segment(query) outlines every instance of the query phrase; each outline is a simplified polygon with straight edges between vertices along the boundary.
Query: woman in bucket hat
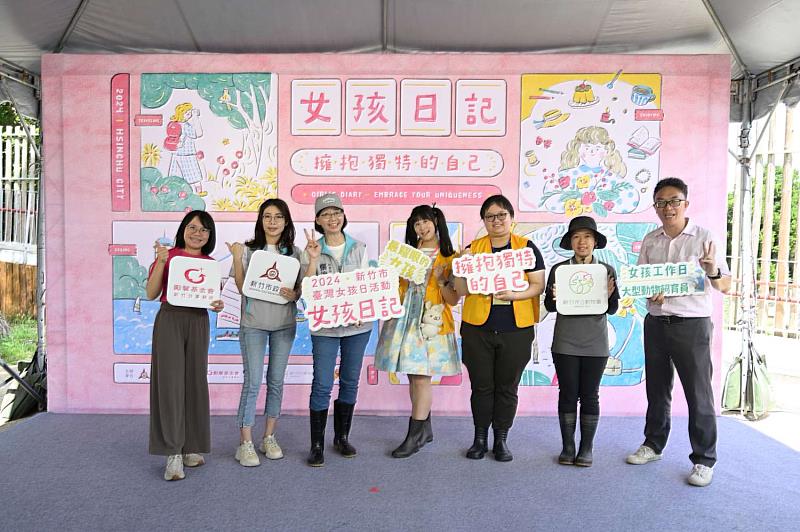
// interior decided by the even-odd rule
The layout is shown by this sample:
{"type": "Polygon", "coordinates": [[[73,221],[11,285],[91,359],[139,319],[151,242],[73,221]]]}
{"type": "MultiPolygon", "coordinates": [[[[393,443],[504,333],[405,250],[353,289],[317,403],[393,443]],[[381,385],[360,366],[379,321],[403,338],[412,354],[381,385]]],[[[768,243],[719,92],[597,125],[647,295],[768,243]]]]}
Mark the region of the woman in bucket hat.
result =
{"type": "Polygon", "coordinates": [[[594,315],[571,315],[557,314],[551,350],[559,385],[558,415],[562,439],[562,451],[557,459],[560,464],[588,467],[592,465],[592,447],[599,419],[599,387],[609,354],[607,315],[617,313],[619,294],[616,284],[616,273],[613,267],[594,258],[594,249],[604,249],[608,240],[598,231],[595,220],[587,216],[580,216],[571,220],[567,233],[561,238],[560,245],[562,249],[573,251],[574,257],[552,266],[546,285],[544,306],[549,312],[556,312],[556,270],[561,266],[573,264],[602,264],[607,269],[608,289],[608,307],[606,313],[594,315]],[[578,418],[580,422],[581,435],[580,446],[576,457],[574,437],[578,418]],[[579,400],[581,406],[579,417],[577,405],[579,400]]]}

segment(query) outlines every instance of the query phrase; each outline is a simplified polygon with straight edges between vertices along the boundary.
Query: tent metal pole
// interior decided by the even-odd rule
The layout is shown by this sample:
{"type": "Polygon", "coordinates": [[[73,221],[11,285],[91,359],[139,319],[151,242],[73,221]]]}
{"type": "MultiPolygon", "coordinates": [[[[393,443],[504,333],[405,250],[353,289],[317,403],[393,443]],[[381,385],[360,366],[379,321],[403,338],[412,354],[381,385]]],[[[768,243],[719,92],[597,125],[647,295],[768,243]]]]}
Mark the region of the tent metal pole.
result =
{"type": "Polygon", "coordinates": [[[88,6],[89,0],[81,0],[72,17],[69,23],[53,51],[55,53],[61,53],[66,45],[67,42],[74,30],[86,7],[88,6]]]}
{"type": "Polygon", "coordinates": [[[745,74],[745,78],[752,78],[747,67],[722,23],[711,4],[710,0],[702,0],[702,2],[729,50],[738,64],[745,74]]]}

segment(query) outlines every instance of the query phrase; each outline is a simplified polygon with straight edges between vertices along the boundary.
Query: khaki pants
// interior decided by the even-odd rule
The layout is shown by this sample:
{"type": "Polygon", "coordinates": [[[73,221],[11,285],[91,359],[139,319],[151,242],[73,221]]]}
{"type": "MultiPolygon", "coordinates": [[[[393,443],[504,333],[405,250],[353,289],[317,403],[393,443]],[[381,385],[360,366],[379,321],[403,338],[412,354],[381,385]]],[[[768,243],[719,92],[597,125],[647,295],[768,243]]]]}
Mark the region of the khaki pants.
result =
{"type": "Polygon", "coordinates": [[[209,335],[208,312],[204,309],[178,307],[163,303],[156,317],[153,331],[150,391],[150,420],[149,453],[157,455],[166,455],[210,452],[210,422],[207,374],[209,335]]]}

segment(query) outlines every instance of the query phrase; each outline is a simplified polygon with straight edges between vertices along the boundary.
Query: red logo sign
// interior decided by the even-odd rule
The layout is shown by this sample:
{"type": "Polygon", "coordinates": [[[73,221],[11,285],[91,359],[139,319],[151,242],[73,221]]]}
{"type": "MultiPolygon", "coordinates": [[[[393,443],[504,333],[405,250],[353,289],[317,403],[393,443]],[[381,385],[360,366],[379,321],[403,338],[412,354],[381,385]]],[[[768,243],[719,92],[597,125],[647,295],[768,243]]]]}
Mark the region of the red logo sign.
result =
{"type": "Polygon", "coordinates": [[[184,276],[187,281],[193,284],[200,284],[204,282],[205,278],[205,274],[203,274],[201,269],[189,269],[185,271],[184,276]]]}

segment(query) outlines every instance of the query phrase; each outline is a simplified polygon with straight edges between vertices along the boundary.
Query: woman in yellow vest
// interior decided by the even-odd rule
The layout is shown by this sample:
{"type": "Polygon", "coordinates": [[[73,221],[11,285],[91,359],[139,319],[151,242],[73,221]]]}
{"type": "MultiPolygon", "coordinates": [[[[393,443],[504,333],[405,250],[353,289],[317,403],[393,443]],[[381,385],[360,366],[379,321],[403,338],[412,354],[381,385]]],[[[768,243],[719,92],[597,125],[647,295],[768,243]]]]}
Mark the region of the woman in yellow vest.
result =
{"type": "Polygon", "coordinates": [[[459,298],[452,285],[451,264],[456,255],[450,239],[446,220],[442,211],[435,206],[421,205],[413,209],[406,225],[405,243],[418,249],[433,259],[422,284],[410,283],[404,279],[400,279],[400,293],[406,313],[403,317],[390,320],[383,325],[375,356],[375,367],[380,370],[407,374],[412,408],[406,440],[391,453],[394,458],[408,458],[433,439],[430,416],[432,400],[431,376],[435,374],[441,376],[456,375],[461,372],[451,306],[458,304],[459,298]],[[424,330],[420,324],[424,321],[435,326],[424,330]]]}
{"type": "Polygon", "coordinates": [[[466,279],[459,277],[455,282],[458,293],[466,296],[463,309],[461,332],[463,361],[468,370],[471,384],[471,406],[475,428],[474,441],[466,455],[469,459],[482,459],[488,451],[488,430],[491,424],[494,433],[493,452],[496,460],[504,462],[514,459],[506,443],[508,432],[513,423],[518,403],[517,391],[522,373],[531,357],[531,347],[534,340],[534,325],[538,318],[539,296],[544,290],[544,262],[540,251],[530,240],[513,234],[511,230],[514,214],[512,203],[504,195],[496,195],[486,198],[479,211],[487,232],[486,236],[476,239],[467,248],[471,254],[497,253],[510,249],[532,248],[536,258],[534,269],[525,270],[529,287],[522,291],[501,291],[490,295],[468,293],[466,279]]]}

